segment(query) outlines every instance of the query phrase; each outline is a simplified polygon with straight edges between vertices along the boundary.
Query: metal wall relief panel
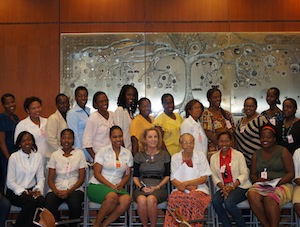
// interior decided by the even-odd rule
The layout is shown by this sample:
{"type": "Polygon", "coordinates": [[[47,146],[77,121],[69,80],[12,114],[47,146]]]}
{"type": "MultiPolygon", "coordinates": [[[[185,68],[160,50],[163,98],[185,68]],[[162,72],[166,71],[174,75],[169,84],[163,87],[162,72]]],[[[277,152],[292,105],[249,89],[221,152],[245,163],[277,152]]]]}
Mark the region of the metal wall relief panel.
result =
{"type": "Polygon", "coordinates": [[[253,96],[258,100],[258,113],[268,108],[265,98],[267,88],[275,86],[281,90],[281,101],[286,97],[293,97],[298,101],[300,97],[299,75],[300,67],[300,33],[142,33],[118,33],[106,34],[61,34],[61,92],[65,93],[72,98],[76,87],[82,85],[88,88],[90,95],[88,106],[92,106],[91,100],[94,93],[100,90],[106,92],[110,101],[110,110],[115,110],[117,97],[123,84],[132,84],[136,86],[139,92],[139,97],[147,96],[152,102],[152,107],[154,115],[162,111],[161,100],[161,94],[170,93],[174,95],[177,110],[183,112],[186,103],[193,98],[198,98],[207,108],[208,104],[206,97],[207,90],[213,86],[218,86],[223,94],[222,107],[229,110],[237,116],[242,114],[243,102],[246,97],[253,96]]]}

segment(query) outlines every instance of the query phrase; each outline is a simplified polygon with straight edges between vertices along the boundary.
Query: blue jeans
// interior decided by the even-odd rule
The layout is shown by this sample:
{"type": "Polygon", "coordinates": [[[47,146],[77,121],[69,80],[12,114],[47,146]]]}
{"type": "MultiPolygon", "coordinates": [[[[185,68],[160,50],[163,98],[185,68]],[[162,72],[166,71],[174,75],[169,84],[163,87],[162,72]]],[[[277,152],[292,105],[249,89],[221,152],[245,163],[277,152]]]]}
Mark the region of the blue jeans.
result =
{"type": "Polygon", "coordinates": [[[227,212],[231,215],[235,222],[238,227],[245,227],[246,225],[245,221],[240,211],[236,205],[241,202],[247,199],[246,195],[247,189],[243,189],[238,187],[235,190],[230,193],[228,197],[224,201],[224,197],[222,195],[221,190],[217,191],[213,196],[212,200],[213,206],[221,221],[224,227],[228,227],[232,226],[229,218],[227,214],[227,212]]]}

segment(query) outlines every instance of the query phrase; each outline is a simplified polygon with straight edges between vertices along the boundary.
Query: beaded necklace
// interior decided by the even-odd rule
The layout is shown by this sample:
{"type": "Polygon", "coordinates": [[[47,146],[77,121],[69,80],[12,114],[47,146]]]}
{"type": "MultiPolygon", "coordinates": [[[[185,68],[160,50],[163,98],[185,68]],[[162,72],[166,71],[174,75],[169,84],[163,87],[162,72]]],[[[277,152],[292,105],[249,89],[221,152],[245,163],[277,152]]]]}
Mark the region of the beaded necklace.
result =
{"type": "Polygon", "coordinates": [[[282,127],[282,137],[283,141],[285,141],[286,143],[287,139],[287,138],[290,133],[295,121],[296,117],[294,117],[293,121],[290,127],[289,127],[287,132],[285,136],[285,124],[286,120],[284,119],[282,127]]]}

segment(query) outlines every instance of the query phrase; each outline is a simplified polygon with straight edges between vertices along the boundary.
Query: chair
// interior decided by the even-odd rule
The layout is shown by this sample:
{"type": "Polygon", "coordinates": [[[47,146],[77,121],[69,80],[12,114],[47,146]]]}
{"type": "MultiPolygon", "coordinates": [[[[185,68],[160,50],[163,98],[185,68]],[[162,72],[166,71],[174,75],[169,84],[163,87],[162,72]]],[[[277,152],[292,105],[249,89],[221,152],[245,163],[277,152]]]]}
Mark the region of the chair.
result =
{"type": "MultiPolygon", "coordinates": [[[[91,176],[93,175],[92,165],[90,165],[88,169],[87,167],[87,172],[84,185],[85,189],[84,202],[84,218],[83,225],[84,227],[91,226],[92,224],[90,221],[90,219],[95,218],[95,216],[91,216],[91,211],[99,211],[101,204],[96,203],[89,201],[87,194],[87,190],[86,190],[88,186],[90,177],[91,176]]],[[[122,221],[121,223],[117,223],[115,222],[110,224],[110,226],[127,226],[128,218],[128,214],[126,211],[125,214],[119,217],[121,218],[118,218],[122,221]]]]}
{"type": "MultiPolygon", "coordinates": [[[[21,208],[13,205],[11,205],[10,212],[9,216],[11,217],[12,215],[17,214],[21,211],[21,208]]],[[[16,219],[14,218],[8,218],[5,222],[5,227],[8,227],[9,225],[9,223],[14,224],[15,224],[16,219]]]]}
{"type": "MultiPolygon", "coordinates": [[[[294,212],[293,208],[293,204],[294,203],[290,202],[286,204],[285,204],[281,207],[281,217],[279,225],[281,226],[284,225],[293,226],[297,226],[298,222],[298,220],[297,216],[294,212]],[[290,211],[287,213],[283,213],[282,211],[285,210],[290,211]]],[[[259,221],[256,217],[255,219],[255,226],[258,227],[259,225],[259,221]]]]}
{"type": "Polygon", "coordinates": [[[298,215],[295,214],[296,223],[296,227],[300,227],[300,218],[296,216],[298,215]]]}
{"type": "MultiPolygon", "coordinates": [[[[207,208],[207,210],[204,216],[204,217],[207,221],[206,222],[207,226],[210,227],[211,224],[214,227],[216,226],[216,220],[215,213],[213,207],[212,202],[210,202],[207,208]]],[[[213,177],[209,176],[207,182],[207,183],[209,190],[210,195],[212,196],[214,192],[214,188],[212,178],[213,177]]]]}
{"type": "MultiPolygon", "coordinates": [[[[137,203],[134,201],[132,201],[132,202],[129,209],[129,227],[134,226],[142,226],[142,223],[138,222],[139,216],[137,213],[137,203]]],[[[164,223],[165,212],[167,208],[168,202],[166,201],[163,202],[158,204],[157,206],[158,210],[162,210],[163,212],[163,214],[158,214],[157,222],[156,225],[163,225],[164,223]],[[163,221],[160,221],[161,220],[163,221]]],[[[135,188],[133,180],[133,170],[130,182],[130,194],[132,198],[133,191],[135,190],[135,188]]],[[[171,189],[170,181],[169,181],[167,185],[167,188],[169,194],[171,189]]]]}
{"type": "Polygon", "coordinates": [[[290,202],[286,204],[284,204],[281,208],[281,216],[280,225],[288,225],[290,226],[295,225],[296,227],[297,223],[297,216],[294,212],[293,208],[293,204],[294,203],[290,202]],[[285,210],[290,211],[286,213],[282,211],[285,210]]]}

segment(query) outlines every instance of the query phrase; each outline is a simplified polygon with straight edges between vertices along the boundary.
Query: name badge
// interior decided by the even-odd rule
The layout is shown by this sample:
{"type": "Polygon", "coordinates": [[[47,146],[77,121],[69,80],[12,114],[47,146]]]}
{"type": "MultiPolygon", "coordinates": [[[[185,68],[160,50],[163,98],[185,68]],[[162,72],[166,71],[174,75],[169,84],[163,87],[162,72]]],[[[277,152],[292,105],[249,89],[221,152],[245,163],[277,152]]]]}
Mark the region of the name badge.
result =
{"type": "Polygon", "coordinates": [[[200,133],[198,135],[198,140],[201,144],[202,142],[202,137],[200,133]]]}
{"type": "Polygon", "coordinates": [[[262,173],[261,171],[261,178],[264,179],[269,179],[267,178],[267,174],[266,167],[262,173]]]}
{"type": "Polygon", "coordinates": [[[117,160],[116,163],[116,167],[117,169],[121,167],[121,164],[119,160],[117,160]]]}
{"type": "Polygon", "coordinates": [[[230,128],[231,130],[232,126],[229,120],[225,120],[226,124],[226,126],[229,130],[230,128]]]}
{"type": "Polygon", "coordinates": [[[294,143],[293,137],[292,134],[289,134],[287,137],[288,143],[294,143]]]}
{"type": "Polygon", "coordinates": [[[223,173],[224,173],[226,168],[226,166],[224,164],[222,167],[221,165],[220,172],[223,173]]]}
{"type": "Polygon", "coordinates": [[[245,129],[245,126],[242,126],[240,129],[240,133],[243,133],[245,129]]]}
{"type": "Polygon", "coordinates": [[[272,125],[276,126],[276,121],[274,117],[269,120],[272,125]]]}

